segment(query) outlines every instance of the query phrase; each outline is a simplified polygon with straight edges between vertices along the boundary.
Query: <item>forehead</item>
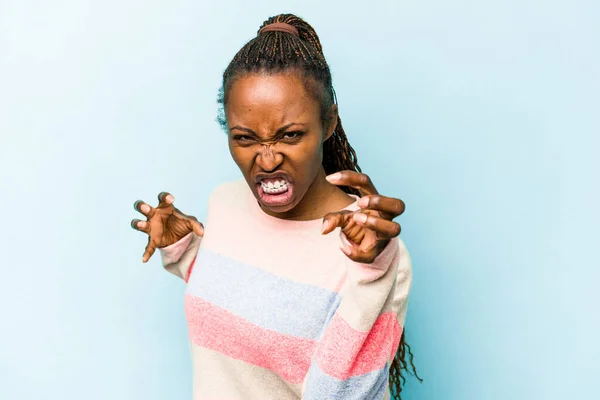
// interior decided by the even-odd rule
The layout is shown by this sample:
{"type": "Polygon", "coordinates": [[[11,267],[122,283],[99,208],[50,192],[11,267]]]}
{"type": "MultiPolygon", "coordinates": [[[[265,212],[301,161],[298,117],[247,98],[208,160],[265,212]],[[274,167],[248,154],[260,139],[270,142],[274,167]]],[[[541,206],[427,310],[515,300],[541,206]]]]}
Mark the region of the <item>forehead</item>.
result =
{"type": "Polygon", "coordinates": [[[301,79],[294,74],[287,73],[274,75],[260,74],[251,74],[238,78],[229,89],[226,111],[228,123],[235,125],[242,124],[252,129],[276,129],[280,126],[290,122],[300,122],[304,123],[319,122],[319,104],[307,91],[301,79]]]}

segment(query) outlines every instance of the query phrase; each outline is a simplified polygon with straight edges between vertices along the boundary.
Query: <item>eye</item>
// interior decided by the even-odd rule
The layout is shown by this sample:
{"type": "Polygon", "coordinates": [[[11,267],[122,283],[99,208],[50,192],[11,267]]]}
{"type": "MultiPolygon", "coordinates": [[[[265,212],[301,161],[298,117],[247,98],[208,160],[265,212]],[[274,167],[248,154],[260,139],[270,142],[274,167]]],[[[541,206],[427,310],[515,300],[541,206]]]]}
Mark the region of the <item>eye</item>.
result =
{"type": "Polygon", "coordinates": [[[298,139],[303,135],[303,133],[298,131],[294,131],[290,132],[286,132],[283,136],[282,138],[285,139],[289,140],[298,139]]]}
{"type": "Polygon", "coordinates": [[[235,135],[233,138],[233,140],[238,141],[244,143],[251,141],[252,139],[250,136],[246,135],[235,135]]]}

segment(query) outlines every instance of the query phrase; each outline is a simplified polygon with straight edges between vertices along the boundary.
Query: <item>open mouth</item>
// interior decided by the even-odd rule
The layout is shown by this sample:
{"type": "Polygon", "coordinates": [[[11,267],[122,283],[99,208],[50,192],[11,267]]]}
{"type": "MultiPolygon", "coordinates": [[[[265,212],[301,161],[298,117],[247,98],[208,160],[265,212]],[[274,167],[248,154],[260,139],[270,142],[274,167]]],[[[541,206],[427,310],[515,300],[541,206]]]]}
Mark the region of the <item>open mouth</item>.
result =
{"type": "Polygon", "coordinates": [[[293,191],[293,184],[283,177],[278,177],[276,178],[267,178],[259,180],[257,184],[257,188],[259,199],[265,206],[284,206],[288,204],[292,201],[293,191]]]}

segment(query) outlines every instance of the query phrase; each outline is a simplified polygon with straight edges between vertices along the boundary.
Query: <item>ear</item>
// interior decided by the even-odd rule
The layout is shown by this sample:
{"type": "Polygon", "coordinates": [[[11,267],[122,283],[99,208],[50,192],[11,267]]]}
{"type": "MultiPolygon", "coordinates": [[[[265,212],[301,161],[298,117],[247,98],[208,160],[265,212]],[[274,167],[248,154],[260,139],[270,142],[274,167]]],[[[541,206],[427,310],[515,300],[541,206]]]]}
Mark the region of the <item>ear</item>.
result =
{"type": "Polygon", "coordinates": [[[338,116],[338,108],[337,104],[332,104],[332,105],[329,111],[329,117],[328,121],[327,126],[323,140],[323,142],[327,141],[333,134],[337,126],[338,116]]]}

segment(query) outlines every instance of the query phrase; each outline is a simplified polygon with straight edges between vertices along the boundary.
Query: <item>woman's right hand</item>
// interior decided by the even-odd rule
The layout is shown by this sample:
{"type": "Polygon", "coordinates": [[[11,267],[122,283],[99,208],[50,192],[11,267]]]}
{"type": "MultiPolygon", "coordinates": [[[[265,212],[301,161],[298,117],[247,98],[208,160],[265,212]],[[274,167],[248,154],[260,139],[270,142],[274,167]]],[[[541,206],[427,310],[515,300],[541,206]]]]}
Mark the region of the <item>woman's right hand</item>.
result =
{"type": "Polygon", "coordinates": [[[167,192],[163,192],[158,195],[159,205],[155,208],[151,207],[143,201],[139,200],[134,203],[134,209],[143,214],[146,218],[146,222],[135,218],[131,222],[131,227],[137,230],[149,234],[148,243],[145,249],[142,260],[144,263],[148,261],[157,248],[162,248],[175,243],[191,232],[202,237],[204,233],[204,227],[195,217],[186,215],[173,206],[174,197],[167,192]]]}

